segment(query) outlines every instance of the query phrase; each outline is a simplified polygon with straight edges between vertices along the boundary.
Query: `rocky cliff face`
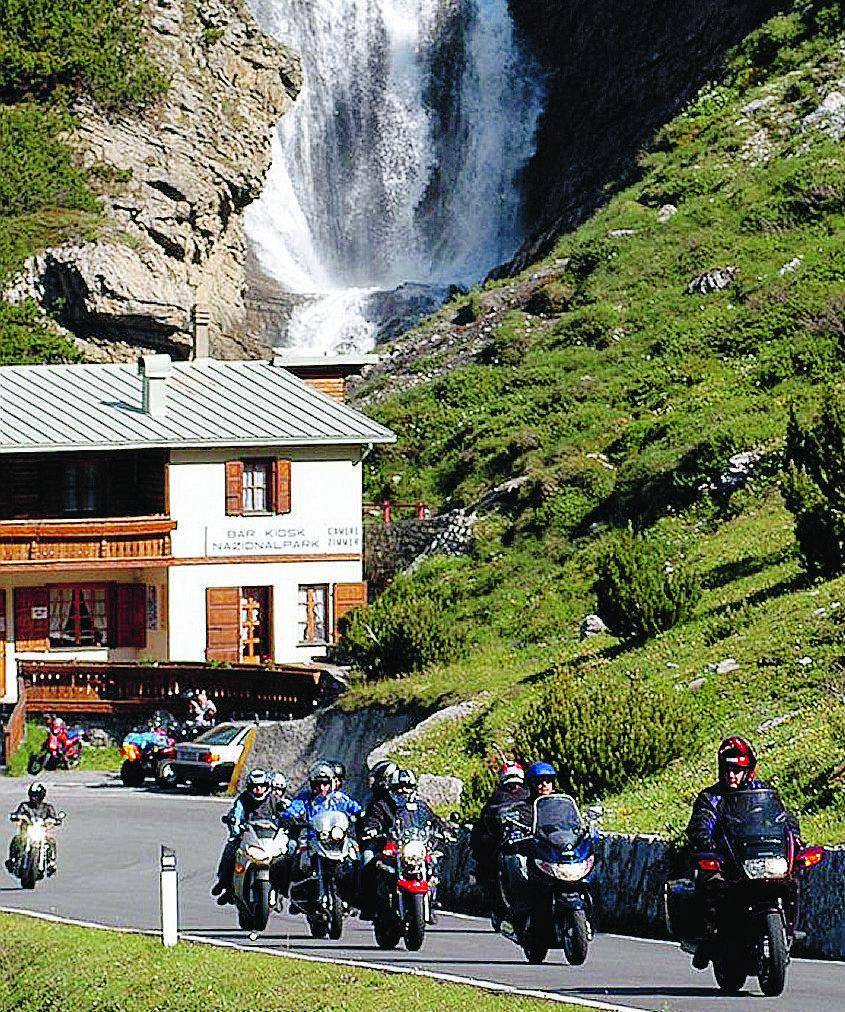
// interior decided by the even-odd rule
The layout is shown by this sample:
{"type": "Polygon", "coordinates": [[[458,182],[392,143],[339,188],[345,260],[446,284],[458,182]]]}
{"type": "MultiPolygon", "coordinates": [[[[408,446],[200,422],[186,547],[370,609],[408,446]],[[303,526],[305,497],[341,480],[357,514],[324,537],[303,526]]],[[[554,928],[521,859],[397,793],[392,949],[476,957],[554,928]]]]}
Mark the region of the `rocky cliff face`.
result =
{"type": "Polygon", "coordinates": [[[537,153],[525,176],[531,237],[514,262],[519,270],[550,249],[558,235],[586,218],[613,187],[631,176],[639,149],[717,72],[727,51],[782,6],[777,0],[686,0],[601,0],[510,0],[512,11],[549,76],[548,104],[540,124],[537,153]]]}
{"type": "Polygon", "coordinates": [[[61,304],[60,321],[82,339],[88,357],[120,358],[135,354],[139,347],[163,348],[185,358],[190,347],[191,313],[195,303],[205,304],[211,315],[212,352],[230,356],[250,349],[242,347],[246,250],[241,211],[259,195],[270,163],[272,131],[301,88],[299,57],[261,31],[242,0],[154,0],[149,5],[150,53],[171,79],[167,97],[141,116],[108,116],[89,106],[78,108],[78,128],[72,141],[102,186],[107,222],[97,241],[50,250],[30,261],[15,287],[15,296],[33,295],[47,308],[61,304]]]}

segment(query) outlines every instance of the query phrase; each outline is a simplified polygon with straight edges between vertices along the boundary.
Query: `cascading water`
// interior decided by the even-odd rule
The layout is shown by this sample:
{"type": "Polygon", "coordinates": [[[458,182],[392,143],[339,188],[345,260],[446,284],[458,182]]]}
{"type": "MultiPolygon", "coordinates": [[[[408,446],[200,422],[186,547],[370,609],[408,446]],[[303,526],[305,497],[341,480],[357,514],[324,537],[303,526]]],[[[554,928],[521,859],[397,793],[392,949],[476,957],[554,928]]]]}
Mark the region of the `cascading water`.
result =
{"type": "Polygon", "coordinates": [[[395,293],[391,303],[437,303],[450,285],[471,285],[515,252],[523,238],[519,173],[532,154],[544,91],[538,68],[518,42],[506,0],[250,0],[263,27],[302,54],[306,87],[279,128],[265,194],[248,212],[247,229],[263,270],[285,290],[303,297],[288,324],[284,343],[310,353],[368,349],[377,337],[385,300],[376,293],[395,293]]]}

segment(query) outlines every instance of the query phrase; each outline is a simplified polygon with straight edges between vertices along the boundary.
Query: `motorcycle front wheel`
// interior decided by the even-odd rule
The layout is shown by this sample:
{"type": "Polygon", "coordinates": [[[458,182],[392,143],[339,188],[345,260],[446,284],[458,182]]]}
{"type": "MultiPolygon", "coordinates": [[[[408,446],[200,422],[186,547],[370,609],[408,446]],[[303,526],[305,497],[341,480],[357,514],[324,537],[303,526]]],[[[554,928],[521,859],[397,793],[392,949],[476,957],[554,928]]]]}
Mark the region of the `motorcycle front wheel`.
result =
{"type": "Polygon", "coordinates": [[[252,903],[253,915],[252,922],[254,931],[265,931],[268,922],[270,911],[270,884],[268,880],[261,880],[255,879],[252,884],[252,903]]]}
{"type": "Polygon", "coordinates": [[[26,890],[31,890],[35,888],[36,880],[36,876],[35,865],[31,857],[26,857],[22,864],[20,877],[21,887],[26,890]]]}
{"type": "Polygon", "coordinates": [[[405,915],[404,932],[405,948],[410,951],[418,951],[424,943],[426,925],[425,904],[425,897],[421,894],[413,894],[405,897],[405,915]]]}
{"type": "Polygon", "coordinates": [[[719,947],[719,952],[713,956],[713,968],[715,979],[720,990],[729,994],[735,994],[741,991],[745,985],[747,976],[746,967],[747,956],[745,948],[739,939],[733,939],[728,942],[722,942],[719,947]]]}
{"type": "Polygon", "coordinates": [[[165,761],[159,765],[156,775],[156,783],[160,788],[167,789],[171,789],[177,787],[177,781],[175,772],[172,763],[165,761]]]}
{"type": "Polygon", "coordinates": [[[323,918],[315,918],[308,921],[310,932],[313,938],[320,939],[326,938],[328,931],[328,926],[323,918]]]}
{"type": "Polygon", "coordinates": [[[28,773],[34,776],[41,772],[44,767],[44,759],[43,755],[39,753],[40,754],[34,754],[30,756],[27,766],[28,773]]]}
{"type": "Polygon", "coordinates": [[[782,919],[778,913],[770,911],[767,915],[765,933],[761,940],[761,946],[758,965],[758,980],[763,994],[768,997],[779,996],[784,990],[789,956],[782,919]]]}
{"type": "Polygon", "coordinates": [[[581,965],[587,960],[589,939],[586,913],[584,909],[575,909],[568,912],[566,920],[563,941],[563,948],[567,961],[572,965],[581,965]]]}
{"type": "Polygon", "coordinates": [[[377,945],[380,949],[387,950],[395,949],[402,938],[402,927],[395,915],[391,913],[384,916],[376,915],[373,920],[374,937],[377,945]]]}
{"type": "Polygon", "coordinates": [[[329,879],[326,884],[326,888],[329,900],[329,915],[328,936],[333,940],[337,940],[341,938],[343,930],[344,913],[341,899],[338,892],[337,882],[333,879],[329,879]]]}

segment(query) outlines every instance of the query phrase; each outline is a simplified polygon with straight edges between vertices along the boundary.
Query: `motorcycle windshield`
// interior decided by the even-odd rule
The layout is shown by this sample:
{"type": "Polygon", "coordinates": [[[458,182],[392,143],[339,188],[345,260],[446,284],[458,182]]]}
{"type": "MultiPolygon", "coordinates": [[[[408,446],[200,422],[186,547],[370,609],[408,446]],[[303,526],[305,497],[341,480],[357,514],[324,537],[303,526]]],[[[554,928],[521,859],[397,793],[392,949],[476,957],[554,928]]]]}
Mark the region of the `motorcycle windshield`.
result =
{"type": "Polygon", "coordinates": [[[578,808],[574,800],[566,795],[558,794],[536,798],[534,805],[534,820],[533,831],[536,836],[546,840],[558,849],[568,850],[574,847],[583,826],[578,808]]]}
{"type": "Polygon", "coordinates": [[[395,824],[397,836],[402,839],[418,838],[428,836],[431,830],[431,822],[429,810],[420,806],[414,802],[410,802],[396,811],[395,824]]]}
{"type": "Polygon", "coordinates": [[[722,798],[720,817],[721,828],[732,847],[741,855],[762,846],[784,852],[787,847],[787,813],[777,793],[769,788],[735,792],[722,798]]]}

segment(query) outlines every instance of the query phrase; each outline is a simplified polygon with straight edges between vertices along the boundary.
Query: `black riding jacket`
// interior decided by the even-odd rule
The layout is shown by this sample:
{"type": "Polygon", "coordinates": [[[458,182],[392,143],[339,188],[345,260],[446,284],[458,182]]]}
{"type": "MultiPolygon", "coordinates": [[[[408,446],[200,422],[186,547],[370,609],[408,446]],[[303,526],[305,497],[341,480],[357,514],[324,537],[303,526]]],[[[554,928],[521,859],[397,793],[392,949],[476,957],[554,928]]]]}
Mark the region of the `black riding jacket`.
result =
{"type": "Polygon", "coordinates": [[[14,812],[15,817],[22,816],[32,821],[33,819],[56,820],[57,816],[56,812],[53,806],[45,801],[35,804],[29,801],[23,801],[14,812]]]}
{"type": "MultiPolygon", "coordinates": [[[[718,821],[720,805],[724,797],[732,791],[719,782],[701,791],[694,802],[691,816],[686,832],[692,851],[703,852],[718,850],[717,841],[714,834],[718,821]]],[[[796,817],[787,811],[787,826],[797,841],[800,841],[800,827],[796,817]]],[[[751,779],[736,790],[768,789],[768,785],[761,780],[751,779]]]]}
{"type": "Polygon", "coordinates": [[[477,864],[482,867],[495,865],[502,842],[502,814],[505,810],[514,806],[523,806],[529,802],[529,791],[523,787],[511,792],[499,786],[485,804],[471,832],[470,841],[471,852],[477,864]]]}

